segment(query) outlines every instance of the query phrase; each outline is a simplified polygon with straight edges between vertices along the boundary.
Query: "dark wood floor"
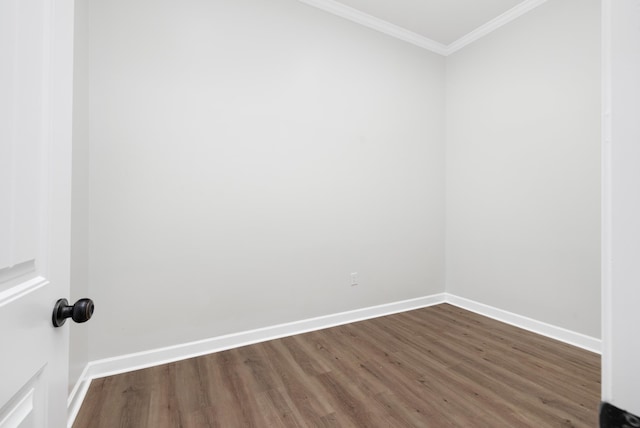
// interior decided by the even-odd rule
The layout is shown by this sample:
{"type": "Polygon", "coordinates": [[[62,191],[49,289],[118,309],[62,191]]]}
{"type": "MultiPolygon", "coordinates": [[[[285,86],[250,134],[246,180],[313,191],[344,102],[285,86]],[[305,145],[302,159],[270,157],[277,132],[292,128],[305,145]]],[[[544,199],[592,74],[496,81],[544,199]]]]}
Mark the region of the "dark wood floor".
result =
{"type": "Polygon", "coordinates": [[[600,392],[600,359],[598,355],[480,316],[447,304],[431,307],[281,339],[110,377],[94,380],[73,428],[130,427],[134,428],[213,427],[322,427],[326,426],[397,427],[596,427],[600,392]]]}

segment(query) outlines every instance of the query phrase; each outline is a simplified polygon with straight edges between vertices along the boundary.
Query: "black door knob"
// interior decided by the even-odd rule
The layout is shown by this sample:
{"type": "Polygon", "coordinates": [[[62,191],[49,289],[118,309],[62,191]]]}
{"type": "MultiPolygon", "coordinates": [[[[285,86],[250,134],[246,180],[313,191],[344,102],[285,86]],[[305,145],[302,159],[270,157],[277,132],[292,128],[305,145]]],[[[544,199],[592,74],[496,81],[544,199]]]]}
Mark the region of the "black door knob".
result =
{"type": "Polygon", "coordinates": [[[69,306],[67,299],[58,299],[53,310],[52,320],[54,327],[60,327],[65,323],[67,318],[70,318],[77,323],[83,323],[87,321],[92,317],[94,310],[94,304],[91,299],[85,298],[80,299],[73,305],[69,306]]]}

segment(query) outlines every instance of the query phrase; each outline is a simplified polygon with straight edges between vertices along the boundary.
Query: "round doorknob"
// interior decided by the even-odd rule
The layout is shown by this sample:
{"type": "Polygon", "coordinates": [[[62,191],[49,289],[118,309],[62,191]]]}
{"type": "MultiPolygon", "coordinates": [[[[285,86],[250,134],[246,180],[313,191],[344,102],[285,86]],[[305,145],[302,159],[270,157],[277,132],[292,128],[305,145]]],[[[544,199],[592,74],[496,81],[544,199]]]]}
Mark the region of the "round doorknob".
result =
{"type": "Polygon", "coordinates": [[[52,320],[54,327],[60,327],[65,323],[67,318],[70,318],[77,323],[83,323],[87,321],[92,317],[94,310],[94,304],[91,299],[85,298],[80,299],[73,305],[69,305],[67,299],[58,299],[53,310],[52,320]]]}

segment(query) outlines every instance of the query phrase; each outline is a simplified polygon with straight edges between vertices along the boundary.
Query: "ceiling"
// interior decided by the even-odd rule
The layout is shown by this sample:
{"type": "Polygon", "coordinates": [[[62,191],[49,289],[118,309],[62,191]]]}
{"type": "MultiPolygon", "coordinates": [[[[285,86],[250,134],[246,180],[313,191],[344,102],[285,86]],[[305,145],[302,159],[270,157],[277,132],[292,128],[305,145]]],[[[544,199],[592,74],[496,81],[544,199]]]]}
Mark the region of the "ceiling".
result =
{"type": "Polygon", "coordinates": [[[416,33],[420,35],[445,45],[450,44],[484,24],[523,2],[525,0],[338,0],[343,4],[416,33]]]}
{"type": "Polygon", "coordinates": [[[523,14],[547,0],[299,0],[303,2],[415,44],[442,54],[447,55],[523,14]]]}

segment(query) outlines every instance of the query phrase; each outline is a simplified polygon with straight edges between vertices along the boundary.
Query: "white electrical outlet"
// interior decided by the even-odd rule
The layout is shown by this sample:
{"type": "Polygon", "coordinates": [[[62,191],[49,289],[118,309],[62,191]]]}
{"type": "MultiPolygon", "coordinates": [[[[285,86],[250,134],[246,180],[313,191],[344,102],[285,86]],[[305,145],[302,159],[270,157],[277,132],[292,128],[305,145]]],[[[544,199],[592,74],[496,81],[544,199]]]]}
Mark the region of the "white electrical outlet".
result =
{"type": "Polygon", "coordinates": [[[358,285],[358,273],[356,272],[352,272],[351,275],[351,286],[355,286],[358,285]]]}

